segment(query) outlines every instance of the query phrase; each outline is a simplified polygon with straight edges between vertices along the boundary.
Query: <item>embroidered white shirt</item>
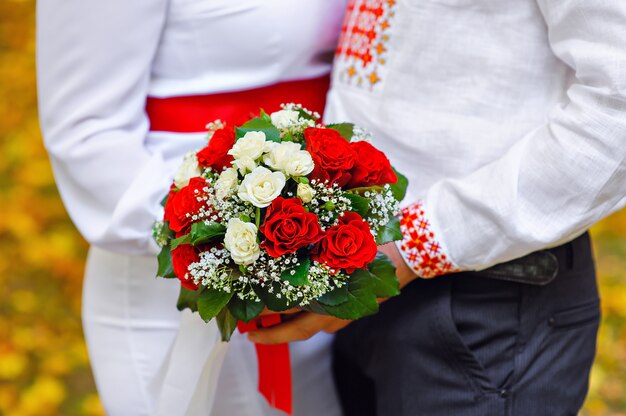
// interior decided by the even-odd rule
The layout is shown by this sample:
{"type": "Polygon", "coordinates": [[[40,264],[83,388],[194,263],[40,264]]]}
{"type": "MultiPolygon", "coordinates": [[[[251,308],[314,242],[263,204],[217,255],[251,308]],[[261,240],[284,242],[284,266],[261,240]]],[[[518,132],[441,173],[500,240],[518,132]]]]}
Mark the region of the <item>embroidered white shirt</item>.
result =
{"type": "Polygon", "coordinates": [[[375,143],[411,181],[402,220],[404,240],[400,246],[406,260],[420,276],[429,277],[455,270],[477,270],[571,240],[600,219],[626,205],[626,2],[597,0],[351,0],[336,56],[333,80],[326,117],[327,121],[352,121],[374,132],[375,143]]]}

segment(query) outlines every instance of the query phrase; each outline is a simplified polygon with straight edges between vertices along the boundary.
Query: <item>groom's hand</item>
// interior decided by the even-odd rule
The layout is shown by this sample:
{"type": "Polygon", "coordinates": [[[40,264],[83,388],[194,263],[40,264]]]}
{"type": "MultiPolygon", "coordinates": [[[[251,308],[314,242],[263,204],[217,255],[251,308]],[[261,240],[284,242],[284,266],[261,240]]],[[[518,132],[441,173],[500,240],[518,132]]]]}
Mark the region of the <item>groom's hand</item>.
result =
{"type": "MultiPolygon", "coordinates": [[[[302,312],[286,322],[270,328],[262,328],[248,333],[248,338],[255,343],[266,344],[275,344],[306,340],[321,331],[329,333],[333,333],[348,325],[352,321],[344,320],[335,317],[307,312],[302,312]]],[[[400,288],[405,286],[417,277],[404,261],[394,242],[379,246],[379,251],[387,255],[396,267],[396,276],[400,284],[400,288]]],[[[380,299],[381,302],[386,299],[380,299]]]]}

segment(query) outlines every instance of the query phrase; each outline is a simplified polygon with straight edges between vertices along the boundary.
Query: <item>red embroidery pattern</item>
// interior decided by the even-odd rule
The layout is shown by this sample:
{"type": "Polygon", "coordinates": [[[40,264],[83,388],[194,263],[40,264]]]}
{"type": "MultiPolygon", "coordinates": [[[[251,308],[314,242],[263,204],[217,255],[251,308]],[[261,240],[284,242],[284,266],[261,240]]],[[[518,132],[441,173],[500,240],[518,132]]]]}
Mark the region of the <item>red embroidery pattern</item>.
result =
{"type": "Polygon", "coordinates": [[[404,238],[401,244],[402,253],[407,262],[418,275],[424,278],[430,278],[444,274],[459,271],[443,252],[441,246],[436,240],[428,219],[426,218],[422,200],[416,203],[403,209],[400,223],[404,238]]]}
{"type": "Polygon", "coordinates": [[[382,68],[387,61],[386,54],[388,49],[387,44],[390,38],[389,31],[394,15],[394,10],[397,0],[350,0],[348,6],[336,53],[336,60],[341,62],[338,71],[339,79],[353,85],[372,89],[382,81],[382,68]]]}

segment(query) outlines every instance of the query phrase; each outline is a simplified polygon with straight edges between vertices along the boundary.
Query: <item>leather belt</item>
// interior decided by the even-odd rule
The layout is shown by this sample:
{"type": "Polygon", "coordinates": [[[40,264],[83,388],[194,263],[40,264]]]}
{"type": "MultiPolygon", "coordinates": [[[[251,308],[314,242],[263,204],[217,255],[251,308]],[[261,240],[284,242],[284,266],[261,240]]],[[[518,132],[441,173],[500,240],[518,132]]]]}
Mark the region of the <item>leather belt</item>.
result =
{"type": "Polygon", "coordinates": [[[482,276],[497,279],[529,284],[542,285],[546,285],[555,279],[559,270],[559,261],[556,255],[552,252],[548,250],[541,250],[527,255],[523,257],[495,265],[490,268],[477,272],[482,276]]]}
{"type": "Polygon", "coordinates": [[[589,234],[586,232],[580,236],[569,242],[557,247],[537,251],[516,259],[496,265],[484,270],[475,272],[470,272],[470,274],[490,278],[528,284],[543,286],[548,284],[554,280],[562,268],[572,268],[577,263],[573,256],[579,255],[584,256],[584,253],[577,253],[577,251],[585,249],[589,251],[589,234]]]}

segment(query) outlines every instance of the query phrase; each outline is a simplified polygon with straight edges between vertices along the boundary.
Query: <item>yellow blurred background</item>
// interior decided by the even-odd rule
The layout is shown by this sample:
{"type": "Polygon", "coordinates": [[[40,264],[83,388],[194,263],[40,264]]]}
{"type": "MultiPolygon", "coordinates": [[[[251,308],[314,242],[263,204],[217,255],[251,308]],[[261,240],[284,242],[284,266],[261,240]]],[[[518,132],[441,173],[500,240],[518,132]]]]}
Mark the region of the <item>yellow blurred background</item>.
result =
{"type": "MultiPolygon", "coordinates": [[[[37,121],[35,68],[35,0],[0,0],[0,299],[0,415],[20,416],[71,415],[104,415],[96,393],[90,370],[80,324],[80,300],[83,263],[87,247],[70,222],[58,196],[46,154],[42,144],[37,121]]],[[[626,415],[626,210],[605,220],[593,229],[603,303],[603,323],[599,337],[598,354],[591,378],[591,390],[585,406],[584,415],[626,415]]],[[[563,384],[567,380],[554,380],[563,384]]]]}

